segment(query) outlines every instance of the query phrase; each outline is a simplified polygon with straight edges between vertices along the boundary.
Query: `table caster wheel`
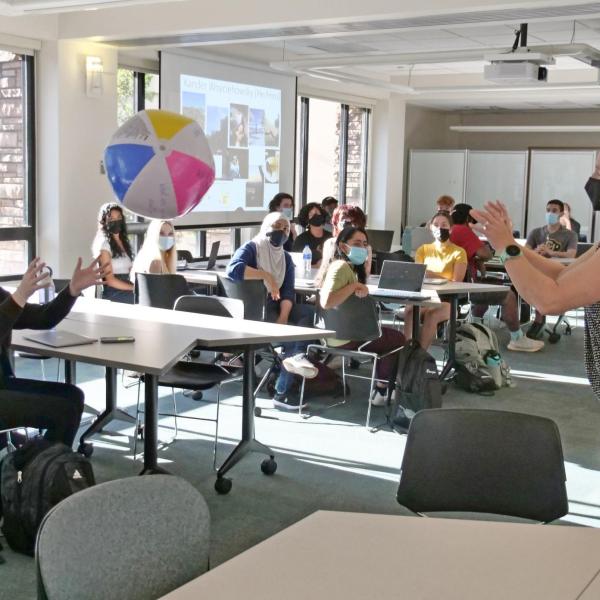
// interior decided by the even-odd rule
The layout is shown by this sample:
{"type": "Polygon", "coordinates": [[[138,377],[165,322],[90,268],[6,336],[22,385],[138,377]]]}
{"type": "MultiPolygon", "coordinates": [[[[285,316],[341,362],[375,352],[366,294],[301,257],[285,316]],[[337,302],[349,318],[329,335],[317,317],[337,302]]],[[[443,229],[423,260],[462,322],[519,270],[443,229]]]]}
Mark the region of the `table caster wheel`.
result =
{"type": "Polygon", "coordinates": [[[224,495],[229,493],[232,487],[232,483],[231,479],[223,477],[217,477],[216,481],[214,486],[216,491],[220,494],[224,495]]]}
{"type": "Polygon", "coordinates": [[[550,333],[549,337],[548,338],[549,343],[554,344],[556,344],[560,339],[560,334],[554,333],[550,333]]]}
{"type": "Polygon", "coordinates": [[[262,409],[259,407],[255,407],[254,412],[255,417],[261,417],[262,413],[262,409]]]}
{"type": "Polygon", "coordinates": [[[202,391],[195,391],[191,396],[191,398],[195,401],[200,401],[203,399],[203,395],[202,391]]]}
{"type": "Polygon", "coordinates": [[[94,449],[93,445],[90,443],[80,443],[77,452],[88,458],[92,456],[94,449]]]}
{"type": "Polygon", "coordinates": [[[263,460],[261,464],[261,468],[262,472],[266,475],[272,475],[276,472],[277,468],[277,464],[273,457],[269,457],[271,458],[263,460]]]}

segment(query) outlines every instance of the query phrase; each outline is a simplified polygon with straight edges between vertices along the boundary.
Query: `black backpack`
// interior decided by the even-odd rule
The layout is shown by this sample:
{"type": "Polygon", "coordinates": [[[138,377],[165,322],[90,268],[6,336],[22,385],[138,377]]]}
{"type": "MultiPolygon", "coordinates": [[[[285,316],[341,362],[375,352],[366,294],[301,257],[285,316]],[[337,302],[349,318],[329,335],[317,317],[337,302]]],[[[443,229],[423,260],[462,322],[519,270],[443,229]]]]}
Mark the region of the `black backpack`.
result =
{"type": "Polygon", "coordinates": [[[440,408],[442,404],[442,388],[435,359],[415,340],[411,340],[398,352],[398,366],[396,384],[396,393],[394,419],[396,415],[405,416],[402,407],[410,409],[416,412],[425,409],[440,408]]]}
{"type": "Polygon", "coordinates": [[[3,518],[2,530],[8,544],[14,551],[33,555],[38,527],[48,511],[65,498],[76,492],[92,486],[95,482],[91,463],[62,443],[53,443],[41,438],[36,438],[5,457],[0,466],[0,514],[3,518]]]}

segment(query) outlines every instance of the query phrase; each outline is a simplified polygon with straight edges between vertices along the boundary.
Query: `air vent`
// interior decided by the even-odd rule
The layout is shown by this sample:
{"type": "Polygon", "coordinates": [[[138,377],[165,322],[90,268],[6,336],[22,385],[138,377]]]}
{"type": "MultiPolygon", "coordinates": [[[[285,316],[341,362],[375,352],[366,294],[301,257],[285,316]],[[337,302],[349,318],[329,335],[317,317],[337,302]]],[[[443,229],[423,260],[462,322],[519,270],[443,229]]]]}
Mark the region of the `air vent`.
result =
{"type": "Polygon", "coordinates": [[[572,19],[600,15],[600,2],[576,5],[519,9],[507,9],[488,11],[467,12],[456,14],[445,14],[399,19],[385,19],[357,22],[338,23],[309,26],[301,26],[225,32],[212,32],[148,38],[141,38],[112,42],[117,45],[129,47],[150,46],[219,44],[223,43],[299,37],[307,37],[319,34],[336,34],[357,32],[403,30],[430,28],[440,28],[475,24],[511,22],[519,23],[553,18],[572,19]]]}

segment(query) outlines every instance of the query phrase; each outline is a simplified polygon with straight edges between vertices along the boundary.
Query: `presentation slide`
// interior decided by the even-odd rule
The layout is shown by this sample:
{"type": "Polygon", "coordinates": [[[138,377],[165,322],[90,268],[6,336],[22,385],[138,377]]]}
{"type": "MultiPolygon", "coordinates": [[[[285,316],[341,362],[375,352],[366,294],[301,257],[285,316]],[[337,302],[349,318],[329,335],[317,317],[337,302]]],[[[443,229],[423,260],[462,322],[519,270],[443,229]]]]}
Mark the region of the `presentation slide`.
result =
{"type": "Polygon", "coordinates": [[[236,67],[212,64],[191,57],[162,53],[161,58],[161,84],[162,108],[176,111],[196,120],[203,129],[213,154],[216,181],[193,212],[177,220],[176,225],[212,225],[260,222],[266,213],[269,202],[278,191],[293,191],[293,157],[295,122],[295,80],[275,74],[236,67]],[[231,75],[227,79],[211,77],[216,68],[223,75],[231,75]]]}

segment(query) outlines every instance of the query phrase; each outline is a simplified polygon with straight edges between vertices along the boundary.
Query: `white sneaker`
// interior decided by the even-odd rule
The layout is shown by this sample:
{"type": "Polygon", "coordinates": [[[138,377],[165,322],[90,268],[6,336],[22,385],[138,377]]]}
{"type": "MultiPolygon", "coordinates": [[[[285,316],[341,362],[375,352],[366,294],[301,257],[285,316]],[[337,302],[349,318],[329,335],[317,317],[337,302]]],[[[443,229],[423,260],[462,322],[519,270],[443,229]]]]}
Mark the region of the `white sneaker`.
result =
{"type": "Polygon", "coordinates": [[[307,359],[306,355],[302,354],[298,354],[287,358],[282,361],[285,369],[289,372],[310,379],[317,377],[318,373],[317,367],[307,359]]]}
{"type": "Polygon", "coordinates": [[[507,348],[512,351],[529,352],[535,352],[541,350],[544,346],[544,342],[539,340],[534,340],[524,335],[517,340],[512,340],[508,343],[507,348]]]}
{"type": "Polygon", "coordinates": [[[384,406],[387,401],[387,389],[386,393],[382,393],[379,389],[376,388],[370,400],[371,406],[384,406]]]}

